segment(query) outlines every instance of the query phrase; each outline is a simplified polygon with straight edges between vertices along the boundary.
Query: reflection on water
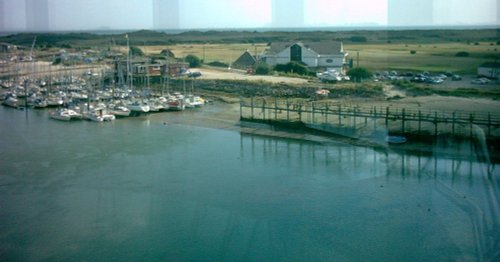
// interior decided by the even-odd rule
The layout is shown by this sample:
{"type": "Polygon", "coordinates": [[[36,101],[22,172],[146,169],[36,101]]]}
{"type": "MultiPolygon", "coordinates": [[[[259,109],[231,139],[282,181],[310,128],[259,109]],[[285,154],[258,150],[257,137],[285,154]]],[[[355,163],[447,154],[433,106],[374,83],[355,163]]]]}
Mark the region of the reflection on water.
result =
{"type": "Polygon", "coordinates": [[[0,109],[1,128],[0,155],[0,260],[103,260],[204,260],[215,261],[254,260],[265,261],[288,260],[450,260],[492,260],[500,249],[498,168],[494,168],[490,179],[487,175],[487,166],[475,160],[475,156],[465,159],[442,158],[437,154],[428,155],[406,154],[345,145],[326,145],[302,141],[245,135],[235,132],[181,125],[164,125],[170,114],[98,124],[89,122],[61,123],[49,120],[43,111],[30,112],[29,119],[18,118],[25,113],[12,110],[0,109]]]}

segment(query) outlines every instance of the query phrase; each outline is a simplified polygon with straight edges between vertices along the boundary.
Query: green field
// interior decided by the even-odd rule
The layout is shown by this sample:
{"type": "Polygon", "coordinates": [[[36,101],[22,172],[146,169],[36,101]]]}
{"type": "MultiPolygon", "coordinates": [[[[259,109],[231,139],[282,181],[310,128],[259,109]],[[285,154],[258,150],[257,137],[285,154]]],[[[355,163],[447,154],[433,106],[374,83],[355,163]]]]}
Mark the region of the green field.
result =
{"type": "Polygon", "coordinates": [[[416,71],[445,72],[449,71],[462,74],[474,74],[477,70],[478,65],[490,61],[494,61],[498,53],[499,46],[492,42],[479,42],[478,45],[452,42],[453,43],[403,44],[394,44],[390,43],[380,44],[347,44],[343,47],[351,55],[348,57],[353,59],[355,65],[359,54],[359,65],[375,71],[389,70],[416,71]],[[469,52],[469,57],[457,57],[456,54],[462,51],[469,52]],[[413,50],[417,52],[414,55],[409,52],[413,50]]]}
{"type": "MultiPolygon", "coordinates": [[[[480,42],[478,45],[461,43],[411,44],[373,43],[346,43],[344,46],[345,51],[349,53],[348,59],[353,59],[354,65],[357,64],[359,52],[359,65],[374,71],[396,70],[401,71],[408,71],[451,72],[462,74],[473,74],[477,71],[477,66],[485,62],[494,61],[494,57],[499,54],[498,51],[499,46],[492,42],[480,42]],[[456,53],[464,51],[469,53],[469,57],[456,57],[456,53]],[[416,50],[415,54],[410,53],[411,50],[416,50]]],[[[148,55],[158,54],[164,49],[168,49],[172,50],[176,57],[181,58],[189,54],[198,56],[207,63],[217,61],[229,64],[237,59],[244,51],[248,50],[253,53],[261,54],[267,47],[267,43],[258,43],[256,44],[186,44],[150,46],[138,46],[148,55]]],[[[124,47],[121,51],[126,52],[124,47]]]]}

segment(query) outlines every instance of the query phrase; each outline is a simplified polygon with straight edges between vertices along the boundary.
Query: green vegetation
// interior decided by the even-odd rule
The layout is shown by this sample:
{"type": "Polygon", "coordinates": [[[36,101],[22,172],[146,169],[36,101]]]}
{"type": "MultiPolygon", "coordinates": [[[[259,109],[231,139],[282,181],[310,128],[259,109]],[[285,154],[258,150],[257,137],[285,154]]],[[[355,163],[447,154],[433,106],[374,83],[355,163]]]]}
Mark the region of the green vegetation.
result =
{"type": "Polygon", "coordinates": [[[139,48],[136,46],[130,46],[130,55],[135,56],[144,56],[144,52],[139,48]]]}
{"type": "Polygon", "coordinates": [[[369,83],[364,83],[362,84],[350,84],[338,85],[334,88],[330,90],[329,98],[355,97],[361,97],[365,98],[374,97],[381,97],[384,95],[383,86],[379,84],[369,83]]]}
{"type": "Polygon", "coordinates": [[[455,56],[458,57],[469,57],[470,53],[469,55],[469,52],[463,51],[459,51],[461,52],[457,52],[455,56]]]}
{"type": "Polygon", "coordinates": [[[57,65],[61,64],[62,60],[61,62],[61,57],[57,56],[59,57],[55,57],[53,60],[52,65],[57,65]]]}
{"type": "Polygon", "coordinates": [[[199,67],[201,64],[201,59],[194,55],[187,55],[185,58],[185,60],[188,64],[189,62],[189,67],[194,68],[199,67]]]}
{"type": "Polygon", "coordinates": [[[210,66],[219,67],[227,68],[230,66],[226,63],[225,63],[218,61],[212,61],[214,62],[210,62],[206,64],[210,66]]]}
{"type": "Polygon", "coordinates": [[[294,74],[303,75],[305,76],[310,74],[310,72],[308,68],[303,64],[295,62],[290,62],[286,64],[279,64],[274,67],[274,70],[280,72],[290,73],[294,74]]]}
{"type": "Polygon", "coordinates": [[[352,36],[351,38],[350,36],[350,41],[355,42],[367,42],[367,38],[363,36],[352,36]]]}
{"type": "Polygon", "coordinates": [[[271,68],[268,65],[264,63],[260,63],[256,68],[255,70],[255,74],[258,75],[267,75],[271,72],[271,68]]]}
{"type": "Polygon", "coordinates": [[[361,82],[362,80],[369,79],[372,77],[372,73],[367,69],[362,67],[358,67],[356,68],[350,69],[347,73],[347,74],[349,77],[357,82],[361,82]]]}

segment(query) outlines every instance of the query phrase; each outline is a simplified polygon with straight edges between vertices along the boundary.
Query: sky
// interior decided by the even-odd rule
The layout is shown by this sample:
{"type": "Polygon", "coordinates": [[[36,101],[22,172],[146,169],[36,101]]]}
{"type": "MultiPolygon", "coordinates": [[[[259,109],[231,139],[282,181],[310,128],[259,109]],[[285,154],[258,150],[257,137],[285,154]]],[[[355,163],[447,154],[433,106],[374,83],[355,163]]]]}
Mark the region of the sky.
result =
{"type": "MultiPolygon", "coordinates": [[[[303,2],[303,21],[295,21],[294,24],[299,23],[306,27],[376,26],[469,25],[499,25],[500,0],[427,0],[423,1],[411,0],[287,0],[291,3],[297,1],[303,2]]],[[[87,30],[110,29],[153,29],[153,0],[48,0],[49,6],[49,24],[50,30],[87,30]]],[[[272,27],[277,24],[273,19],[272,1],[280,0],[179,0],[180,29],[241,28],[257,28],[272,27]]],[[[0,9],[0,17],[3,21],[2,31],[26,30],[26,8],[24,0],[1,0],[0,9]]],[[[298,12],[285,9],[276,11],[281,13],[280,18],[298,12]]]]}

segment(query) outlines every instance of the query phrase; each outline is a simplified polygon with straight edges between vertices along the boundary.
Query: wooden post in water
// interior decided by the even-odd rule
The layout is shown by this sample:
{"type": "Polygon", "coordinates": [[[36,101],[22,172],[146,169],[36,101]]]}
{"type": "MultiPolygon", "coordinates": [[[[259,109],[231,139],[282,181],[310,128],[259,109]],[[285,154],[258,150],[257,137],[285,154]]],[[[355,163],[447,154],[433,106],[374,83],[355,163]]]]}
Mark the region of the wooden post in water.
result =
{"type": "Polygon", "coordinates": [[[254,97],[251,97],[251,119],[254,119],[254,97]]]}
{"type": "Polygon", "coordinates": [[[419,109],[418,114],[418,135],[421,135],[421,112],[419,109]]]}
{"type": "Polygon", "coordinates": [[[299,118],[299,122],[302,122],[302,103],[300,103],[299,106],[298,112],[299,118]]]}
{"type": "Polygon", "coordinates": [[[373,110],[373,116],[374,122],[373,120],[374,124],[374,130],[376,130],[377,126],[376,127],[377,123],[377,119],[378,121],[377,114],[376,105],[373,110]]]}
{"type": "Polygon", "coordinates": [[[315,120],[315,109],[314,102],[311,102],[311,109],[312,107],[311,114],[311,123],[314,124],[315,120]]]}
{"type": "Polygon", "coordinates": [[[405,119],[406,115],[405,112],[405,108],[403,108],[402,111],[402,127],[401,134],[404,134],[405,130],[405,119]]]}
{"type": "Polygon", "coordinates": [[[262,119],[265,120],[266,120],[265,115],[265,108],[266,102],[264,98],[262,101],[262,116],[263,114],[262,119]]]}
{"type": "Polygon", "coordinates": [[[386,112],[385,121],[386,129],[389,130],[388,126],[389,112],[389,107],[386,107],[386,112]]]}
{"type": "Polygon", "coordinates": [[[435,112],[434,117],[435,130],[434,134],[437,138],[438,132],[438,125],[437,112],[435,112]]]}
{"type": "Polygon", "coordinates": [[[289,101],[287,97],[286,101],[287,113],[287,122],[291,121],[290,120],[290,116],[289,101]]]}
{"type": "Polygon", "coordinates": [[[473,121],[474,117],[472,113],[471,113],[469,117],[469,122],[470,130],[469,135],[470,137],[468,138],[472,139],[473,137],[473,121]]]}
{"type": "Polygon", "coordinates": [[[326,125],[328,122],[328,116],[329,112],[328,114],[329,109],[328,104],[325,104],[325,119],[324,121],[326,125]]]}
{"type": "Polygon", "coordinates": [[[243,101],[241,95],[240,97],[240,121],[242,118],[242,113],[243,101]]]}
{"type": "Polygon", "coordinates": [[[354,107],[353,110],[353,128],[356,129],[356,121],[357,111],[357,107],[354,107]]]}
{"type": "Polygon", "coordinates": [[[452,114],[452,136],[455,136],[455,127],[456,117],[456,113],[455,110],[452,114]]]}
{"type": "MultiPolygon", "coordinates": [[[[364,124],[365,122],[365,127],[367,127],[367,118],[368,118],[365,113],[364,120],[365,118],[364,124]]],[[[370,114],[372,113],[371,111],[370,114]]]]}
{"type": "Polygon", "coordinates": [[[275,98],[275,104],[274,111],[275,117],[275,121],[277,121],[277,107],[278,109],[277,104],[277,98],[275,98]]]}
{"type": "Polygon", "coordinates": [[[338,107],[338,118],[339,126],[342,126],[342,117],[341,104],[339,104],[338,107]]]}
{"type": "Polygon", "coordinates": [[[491,114],[492,113],[488,112],[488,118],[487,133],[488,138],[491,134],[491,114]]]}

